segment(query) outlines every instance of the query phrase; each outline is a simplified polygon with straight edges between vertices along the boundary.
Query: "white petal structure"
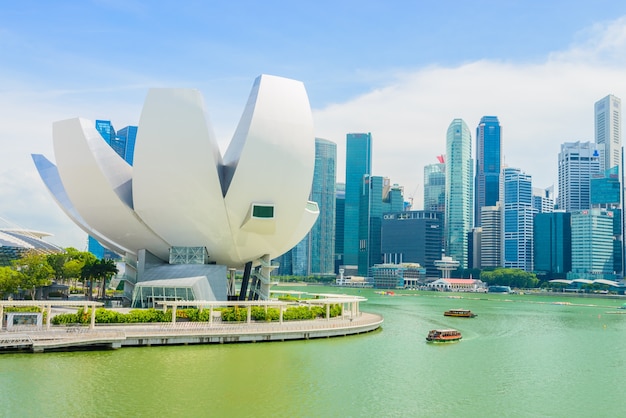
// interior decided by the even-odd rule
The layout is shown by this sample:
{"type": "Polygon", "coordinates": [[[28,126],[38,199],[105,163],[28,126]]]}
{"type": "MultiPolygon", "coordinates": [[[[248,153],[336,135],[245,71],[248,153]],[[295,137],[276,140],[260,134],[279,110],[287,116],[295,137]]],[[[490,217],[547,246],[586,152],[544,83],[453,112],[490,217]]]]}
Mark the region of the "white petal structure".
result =
{"type": "Polygon", "coordinates": [[[152,89],[148,93],[139,122],[132,168],[102,140],[92,121],[77,118],[56,122],[52,125],[56,166],[39,154],[32,156],[44,182],[58,203],[77,225],[112,250],[136,256],[140,250],[145,250],[164,260],[168,260],[170,247],[206,247],[210,262],[237,268],[266,256],[276,257],[290,249],[306,235],[316,220],[319,212],[316,204],[308,201],[313,177],[315,146],[311,111],[304,85],[298,81],[263,74],[255,81],[247,104],[230,145],[222,158],[198,91],[186,89],[152,89]]]}

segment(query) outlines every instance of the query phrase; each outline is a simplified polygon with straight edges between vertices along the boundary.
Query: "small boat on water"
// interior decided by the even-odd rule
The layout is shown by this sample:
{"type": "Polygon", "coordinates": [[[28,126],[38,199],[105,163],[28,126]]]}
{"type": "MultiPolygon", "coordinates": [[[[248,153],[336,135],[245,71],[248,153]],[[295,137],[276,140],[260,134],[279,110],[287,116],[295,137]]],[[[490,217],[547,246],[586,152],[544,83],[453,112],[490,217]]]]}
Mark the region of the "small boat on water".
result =
{"type": "Polygon", "coordinates": [[[427,338],[425,339],[429,342],[452,342],[461,340],[462,336],[458,330],[450,329],[436,329],[429,331],[427,338]]]}
{"type": "Polygon", "coordinates": [[[459,317],[472,318],[476,316],[478,316],[477,315],[470,311],[472,310],[462,309],[452,309],[444,312],[444,316],[459,317]]]}

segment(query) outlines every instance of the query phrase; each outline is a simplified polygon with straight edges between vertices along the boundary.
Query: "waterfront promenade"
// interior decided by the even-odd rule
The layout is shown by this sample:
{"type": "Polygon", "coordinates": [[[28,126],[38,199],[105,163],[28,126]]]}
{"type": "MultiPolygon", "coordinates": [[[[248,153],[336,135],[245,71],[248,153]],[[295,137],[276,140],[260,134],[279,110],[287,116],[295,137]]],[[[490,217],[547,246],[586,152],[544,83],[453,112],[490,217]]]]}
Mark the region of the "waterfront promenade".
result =
{"type": "MultiPolygon", "coordinates": [[[[58,326],[51,326],[49,318],[54,315],[55,302],[43,301],[34,301],[28,304],[46,306],[48,320],[44,326],[20,326],[0,329],[0,352],[28,351],[33,352],[58,351],[95,348],[114,349],[133,346],[208,344],[302,340],[343,336],[374,331],[382,326],[383,320],[381,315],[362,312],[358,309],[358,304],[363,298],[331,298],[313,300],[313,304],[324,304],[328,307],[332,303],[351,304],[350,309],[345,309],[339,317],[309,320],[282,321],[282,312],[288,303],[273,301],[239,302],[195,302],[200,305],[210,305],[211,311],[215,305],[223,306],[245,304],[248,310],[248,319],[242,322],[222,322],[219,312],[211,312],[210,322],[182,322],[173,315],[173,321],[168,323],[130,324],[96,324],[93,315],[91,323],[86,325],[58,326]],[[262,306],[281,304],[281,320],[272,322],[250,320],[250,306],[262,306]]],[[[175,312],[177,305],[189,305],[193,302],[169,303],[175,312]]]]}

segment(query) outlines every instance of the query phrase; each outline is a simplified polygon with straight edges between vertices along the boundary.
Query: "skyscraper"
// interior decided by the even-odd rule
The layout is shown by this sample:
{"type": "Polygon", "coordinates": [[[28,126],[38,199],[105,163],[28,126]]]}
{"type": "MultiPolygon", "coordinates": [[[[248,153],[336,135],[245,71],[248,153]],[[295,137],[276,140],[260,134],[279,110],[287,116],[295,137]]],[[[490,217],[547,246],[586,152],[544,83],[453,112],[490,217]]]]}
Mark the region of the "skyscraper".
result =
{"type": "Polygon", "coordinates": [[[590,184],[592,175],[596,174],[600,171],[599,154],[594,143],[590,142],[566,142],[561,145],[561,150],[558,157],[558,192],[557,203],[560,210],[571,212],[590,208],[590,184]]]}
{"type": "Polygon", "coordinates": [[[364,175],[371,175],[372,147],[372,138],[370,133],[348,133],[346,140],[346,158],[344,228],[344,257],[343,264],[354,266],[358,265],[359,255],[359,224],[360,206],[364,175]]]}
{"type": "Polygon", "coordinates": [[[439,211],[443,212],[445,209],[445,161],[444,156],[438,156],[439,163],[426,165],[424,168],[424,210],[429,211],[439,211]]]}
{"type": "Polygon", "coordinates": [[[537,188],[533,188],[533,206],[537,213],[546,213],[554,211],[553,185],[545,189],[537,188]]]}
{"type": "Polygon", "coordinates": [[[311,247],[310,268],[311,274],[332,274],[334,270],[335,236],[335,210],[336,200],[335,196],[336,178],[336,159],[337,151],[335,143],[321,138],[315,138],[315,163],[312,190],[310,200],[318,203],[320,214],[310,233],[311,237],[311,247]]]}
{"type": "Polygon", "coordinates": [[[596,208],[611,209],[613,213],[613,220],[614,226],[613,230],[614,238],[613,242],[614,248],[614,270],[617,274],[621,274],[623,269],[623,233],[622,229],[623,217],[623,212],[621,209],[621,185],[619,175],[619,166],[615,166],[604,172],[592,176],[591,180],[590,193],[591,207],[596,208]]]}
{"type": "Polygon", "coordinates": [[[358,270],[359,276],[368,276],[370,266],[381,263],[383,258],[382,253],[382,222],[384,213],[393,212],[401,212],[404,208],[403,190],[400,186],[391,184],[388,178],[377,176],[369,176],[365,175],[363,182],[360,209],[359,236],[358,270]]]}
{"type": "Polygon", "coordinates": [[[503,171],[503,194],[504,208],[502,230],[503,228],[503,261],[504,267],[521,269],[529,272],[533,270],[533,219],[535,212],[532,200],[532,181],[531,176],[526,174],[519,169],[506,167],[503,171]]]}
{"type": "Polygon", "coordinates": [[[479,258],[480,260],[480,268],[493,267],[502,267],[502,236],[501,232],[502,216],[500,202],[494,206],[483,206],[480,213],[481,217],[480,252],[479,258]]]}
{"type": "Polygon", "coordinates": [[[473,206],[473,163],[471,155],[471,133],[466,123],[461,119],[454,119],[448,127],[446,139],[446,186],[445,221],[446,255],[460,262],[460,267],[467,268],[468,264],[468,232],[472,229],[473,206]]]}
{"type": "Polygon", "coordinates": [[[609,95],[596,102],[594,107],[595,113],[595,142],[600,155],[600,171],[604,171],[616,166],[621,166],[621,149],[622,145],[621,132],[621,100],[614,95],[609,95]]]}
{"type": "Polygon", "coordinates": [[[537,213],[533,221],[533,229],[534,269],[538,274],[545,275],[547,279],[565,279],[567,274],[572,270],[572,236],[571,213],[562,211],[548,213],[537,213]]]}
{"type": "Polygon", "coordinates": [[[502,161],[502,153],[501,128],[497,116],[484,116],[481,119],[476,131],[476,141],[477,145],[476,154],[475,199],[474,216],[475,226],[481,226],[481,221],[480,212],[482,207],[487,206],[494,206],[499,200],[500,176],[502,161]]]}
{"type": "Polygon", "coordinates": [[[614,262],[613,231],[614,223],[612,210],[594,209],[573,212],[571,216],[572,244],[572,274],[568,278],[601,279],[615,279],[614,270],[614,262]]]}
{"type": "Polygon", "coordinates": [[[408,263],[418,263],[425,268],[427,277],[439,278],[440,272],[434,264],[435,261],[441,259],[441,255],[443,236],[443,213],[439,211],[405,211],[384,214],[382,224],[382,243],[383,263],[395,264],[408,263]]]}

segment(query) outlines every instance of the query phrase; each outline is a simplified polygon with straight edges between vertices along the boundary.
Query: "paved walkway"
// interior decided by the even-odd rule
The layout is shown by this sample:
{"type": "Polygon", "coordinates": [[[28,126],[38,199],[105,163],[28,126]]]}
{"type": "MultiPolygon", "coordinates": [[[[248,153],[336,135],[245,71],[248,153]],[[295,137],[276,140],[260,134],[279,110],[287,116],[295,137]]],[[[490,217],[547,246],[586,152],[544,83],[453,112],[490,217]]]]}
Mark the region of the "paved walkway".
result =
{"type": "Polygon", "coordinates": [[[5,351],[26,350],[36,352],[52,350],[69,350],[84,347],[109,348],[118,348],[126,346],[141,346],[183,344],[199,344],[274,341],[336,337],[369,332],[380,328],[384,320],[381,315],[360,312],[358,316],[351,318],[320,319],[304,321],[266,322],[249,322],[235,323],[218,321],[212,322],[188,322],[144,324],[109,325],[98,324],[92,329],[87,326],[55,326],[48,330],[28,328],[0,331],[0,352],[5,351]]]}

